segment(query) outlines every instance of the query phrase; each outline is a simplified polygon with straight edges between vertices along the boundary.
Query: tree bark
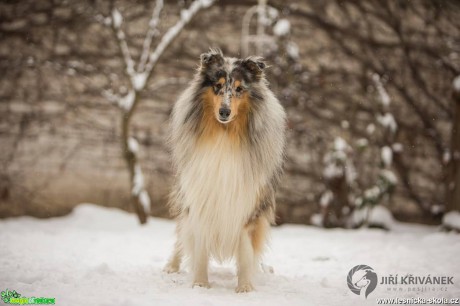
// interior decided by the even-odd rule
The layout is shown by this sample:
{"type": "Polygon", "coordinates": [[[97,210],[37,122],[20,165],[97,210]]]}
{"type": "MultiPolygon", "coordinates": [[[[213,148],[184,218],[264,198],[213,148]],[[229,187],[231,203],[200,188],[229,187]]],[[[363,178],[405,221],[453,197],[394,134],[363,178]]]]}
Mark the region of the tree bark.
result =
{"type": "Polygon", "coordinates": [[[142,204],[140,200],[140,193],[134,193],[132,192],[134,185],[135,167],[138,163],[136,152],[132,152],[129,147],[130,127],[130,122],[136,106],[138,101],[138,94],[136,91],[135,95],[135,99],[132,108],[127,112],[122,112],[122,130],[121,141],[122,145],[123,155],[127,164],[130,175],[131,189],[131,196],[130,200],[141,224],[145,224],[147,221],[147,215],[142,204]]]}

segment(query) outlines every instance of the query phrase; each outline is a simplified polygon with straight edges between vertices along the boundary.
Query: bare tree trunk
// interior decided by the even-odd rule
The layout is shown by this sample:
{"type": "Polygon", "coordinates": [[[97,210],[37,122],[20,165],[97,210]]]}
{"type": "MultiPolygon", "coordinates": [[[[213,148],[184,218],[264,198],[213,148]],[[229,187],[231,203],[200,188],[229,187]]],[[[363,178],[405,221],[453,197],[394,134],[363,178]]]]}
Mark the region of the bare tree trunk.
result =
{"type": "Polygon", "coordinates": [[[332,205],[328,205],[327,213],[324,219],[324,225],[326,228],[335,227],[345,227],[344,208],[350,208],[349,198],[350,192],[350,187],[345,174],[341,177],[330,180],[327,184],[334,196],[334,199],[332,205]]]}
{"type": "Polygon", "coordinates": [[[446,211],[460,211],[460,89],[458,85],[460,85],[460,76],[458,76],[454,82],[453,101],[454,106],[451,140],[450,158],[447,167],[447,179],[446,186],[447,190],[446,195],[447,196],[446,203],[446,211]]]}
{"type": "Polygon", "coordinates": [[[145,224],[147,221],[147,215],[145,209],[146,209],[142,204],[140,197],[141,197],[141,192],[133,192],[135,185],[136,166],[138,166],[137,154],[133,150],[129,145],[130,126],[130,122],[136,106],[137,105],[138,97],[137,92],[135,98],[132,109],[130,111],[122,114],[122,132],[121,139],[123,154],[129,170],[130,175],[131,189],[131,196],[130,201],[133,206],[141,224],[145,224]]]}

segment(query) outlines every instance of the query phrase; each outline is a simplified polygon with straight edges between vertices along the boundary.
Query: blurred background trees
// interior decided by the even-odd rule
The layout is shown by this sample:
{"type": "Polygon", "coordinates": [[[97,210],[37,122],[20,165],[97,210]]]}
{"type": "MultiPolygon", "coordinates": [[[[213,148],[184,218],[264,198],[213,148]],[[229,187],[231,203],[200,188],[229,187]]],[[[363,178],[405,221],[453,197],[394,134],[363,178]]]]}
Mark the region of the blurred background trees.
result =
{"type": "Polygon", "coordinates": [[[460,211],[459,144],[459,95],[452,81],[460,74],[460,5],[455,1],[326,1],[307,3],[300,1],[239,1],[205,1],[210,7],[189,19],[155,64],[155,73],[145,79],[145,88],[135,91],[136,101],[140,101],[130,116],[129,133],[122,131],[124,117],[115,105],[130,95],[137,83],[127,71],[127,60],[117,32],[121,28],[131,59],[146,60],[146,46],[153,52],[171,28],[184,18],[194,1],[167,1],[157,15],[155,8],[159,1],[8,1],[0,3],[0,65],[2,73],[0,84],[0,139],[2,146],[0,157],[0,217],[26,214],[42,217],[64,214],[81,201],[133,210],[131,202],[135,166],[128,172],[123,158],[131,136],[145,178],[143,186],[150,196],[151,213],[156,216],[169,216],[165,205],[172,175],[165,140],[168,119],[172,104],[195,71],[199,55],[210,47],[221,47],[225,55],[258,54],[265,56],[270,64],[268,75],[272,88],[287,109],[289,122],[286,170],[278,196],[278,222],[313,223],[330,227],[338,226],[353,227],[369,223],[372,206],[384,207],[400,220],[438,224],[447,210],[460,211]],[[114,8],[124,18],[119,28],[114,27],[114,8]],[[152,26],[154,17],[158,16],[158,22],[152,26]]]}

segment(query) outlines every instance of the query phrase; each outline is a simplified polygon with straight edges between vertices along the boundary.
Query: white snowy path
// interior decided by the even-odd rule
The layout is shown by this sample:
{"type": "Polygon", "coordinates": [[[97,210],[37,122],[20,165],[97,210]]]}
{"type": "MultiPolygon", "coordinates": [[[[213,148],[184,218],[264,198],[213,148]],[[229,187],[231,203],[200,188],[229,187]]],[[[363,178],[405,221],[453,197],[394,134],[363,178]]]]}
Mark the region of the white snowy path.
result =
{"type": "Polygon", "coordinates": [[[152,218],[146,226],[140,227],[135,216],[121,211],[85,204],[76,208],[72,214],[66,217],[43,220],[25,217],[0,221],[0,289],[14,290],[28,297],[55,297],[57,305],[262,305],[375,305],[378,297],[460,297],[460,235],[439,232],[433,227],[402,226],[395,232],[386,232],[379,230],[326,230],[304,226],[283,226],[273,229],[271,249],[266,256],[266,263],[274,266],[275,274],[260,274],[255,282],[256,291],[248,294],[234,294],[236,282],[233,266],[229,264],[224,266],[213,264],[210,270],[211,289],[191,288],[189,274],[185,272],[169,275],[162,272],[162,268],[170,253],[174,240],[174,222],[152,218]],[[454,276],[454,286],[450,286],[447,292],[409,293],[391,293],[379,285],[366,301],[349,291],[346,284],[346,275],[351,268],[359,264],[368,264],[380,275],[401,274],[454,276]]]}

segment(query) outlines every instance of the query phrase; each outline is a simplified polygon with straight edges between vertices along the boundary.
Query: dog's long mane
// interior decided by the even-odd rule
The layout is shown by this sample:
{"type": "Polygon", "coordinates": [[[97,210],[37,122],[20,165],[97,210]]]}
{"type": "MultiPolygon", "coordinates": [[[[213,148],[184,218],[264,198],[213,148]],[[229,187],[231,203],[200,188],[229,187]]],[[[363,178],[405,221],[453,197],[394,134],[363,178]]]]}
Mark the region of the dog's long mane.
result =
{"type": "MultiPolygon", "coordinates": [[[[282,167],[284,144],[285,113],[282,107],[269,88],[263,72],[249,76],[253,78],[248,92],[246,104],[233,122],[223,125],[216,120],[209,105],[210,85],[210,67],[203,64],[207,58],[202,57],[202,63],[189,87],[184,91],[175,105],[172,116],[170,142],[174,166],[177,176],[170,203],[173,213],[180,217],[184,214],[195,220],[193,224],[201,231],[218,233],[205,242],[213,256],[219,259],[227,258],[233,254],[239,233],[236,229],[241,227],[263,214],[273,223],[275,203],[274,192],[280,176],[282,167]],[[226,245],[213,248],[224,240],[226,245]]],[[[224,60],[218,64],[230,71],[245,65],[250,67],[242,72],[252,74],[251,69],[258,69],[256,65],[262,66],[260,58],[249,58],[242,60],[231,58],[223,58],[220,50],[212,50],[207,54],[211,58],[215,55],[224,60]]]]}

